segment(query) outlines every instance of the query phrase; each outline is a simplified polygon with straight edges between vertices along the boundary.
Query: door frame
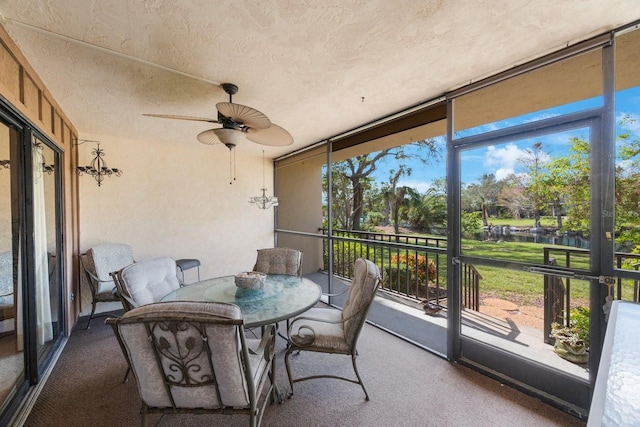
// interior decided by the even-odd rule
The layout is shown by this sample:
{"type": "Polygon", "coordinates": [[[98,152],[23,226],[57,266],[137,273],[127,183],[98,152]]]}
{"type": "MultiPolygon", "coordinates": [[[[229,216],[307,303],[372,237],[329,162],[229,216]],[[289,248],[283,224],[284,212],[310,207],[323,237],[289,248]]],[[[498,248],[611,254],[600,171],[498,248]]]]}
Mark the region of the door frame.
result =
{"type": "Polygon", "coordinates": [[[68,335],[65,322],[68,306],[64,297],[65,270],[64,265],[63,198],[64,200],[62,180],[63,151],[42,132],[32,126],[27,118],[2,97],[0,97],[0,119],[15,136],[17,143],[17,160],[20,164],[17,187],[19,192],[18,202],[20,214],[19,222],[20,232],[19,252],[22,281],[17,285],[22,286],[22,320],[24,335],[24,375],[17,386],[14,394],[9,396],[6,401],[0,403],[0,426],[9,423],[23,404],[23,400],[40,383],[57,356],[64,340],[68,335]],[[34,243],[33,180],[33,140],[34,136],[55,153],[55,186],[56,198],[55,203],[56,219],[54,225],[56,229],[56,249],[58,256],[56,260],[59,287],[56,291],[55,297],[59,299],[59,309],[57,321],[59,332],[48,347],[45,354],[39,354],[35,337],[37,324],[36,316],[35,275],[34,243]]]}
{"type": "MultiPolygon", "coordinates": [[[[448,296],[450,303],[448,321],[448,359],[467,365],[497,379],[564,409],[582,415],[589,407],[600,357],[605,325],[602,310],[591,309],[590,326],[591,338],[588,382],[499,349],[469,338],[462,335],[461,267],[459,261],[513,269],[526,269],[541,265],[486,259],[462,255],[461,240],[461,152],[471,148],[476,148],[576,129],[589,128],[591,180],[591,243],[589,271],[544,266],[562,273],[571,272],[590,279],[590,307],[602,307],[606,296],[606,287],[600,284],[596,278],[604,275],[609,276],[613,274],[613,243],[605,238],[606,231],[613,233],[614,217],[605,217],[605,212],[613,212],[615,177],[614,156],[606,156],[605,153],[610,152],[612,143],[603,138],[603,108],[596,108],[524,124],[455,140],[450,139],[447,154],[448,203],[450,208],[448,216],[448,260],[451,270],[448,280],[448,296]],[[609,263],[604,262],[609,254],[609,263]]],[[[448,108],[452,109],[451,101],[448,108]]]]}

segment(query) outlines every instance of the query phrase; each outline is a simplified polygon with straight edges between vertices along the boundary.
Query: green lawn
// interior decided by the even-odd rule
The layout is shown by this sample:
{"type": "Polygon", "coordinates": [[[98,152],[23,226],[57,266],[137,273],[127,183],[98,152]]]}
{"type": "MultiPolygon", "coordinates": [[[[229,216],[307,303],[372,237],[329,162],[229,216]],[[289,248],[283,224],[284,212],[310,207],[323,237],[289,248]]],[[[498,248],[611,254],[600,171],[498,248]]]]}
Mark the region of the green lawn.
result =
{"type": "MultiPolygon", "coordinates": [[[[502,226],[507,225],[519,227],[534,227],[534,218],[523,218],[519,219],[507,218],[489,218],[488,221],[491,224],[495,226],[502,226]]],[[[557,227],[557,222],[556,218],[552,217],[541,217],[540,222],[541,227],[557,227]]]]}

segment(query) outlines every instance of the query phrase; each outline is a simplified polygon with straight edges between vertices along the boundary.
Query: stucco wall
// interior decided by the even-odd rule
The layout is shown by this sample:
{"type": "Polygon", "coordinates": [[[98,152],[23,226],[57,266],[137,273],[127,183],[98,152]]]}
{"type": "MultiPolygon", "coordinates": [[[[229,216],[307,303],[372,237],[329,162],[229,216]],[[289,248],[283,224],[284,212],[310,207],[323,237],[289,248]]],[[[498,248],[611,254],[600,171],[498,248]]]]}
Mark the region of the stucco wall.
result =
{"type": "MultiPolygon", "coordinates": [[[[278,212],[278,228],[282,229],[312,233],[318,233],[318,228],[322,226],[322,167],[327,157],[320,155],[287,165],[278,168],[276,172],[279,203],[278,212]]],[[[278,233],[278,246],[292,247],[303,251],[303,274],[314,272],[322,267],[322,240],[317,238],[300,236],[283,233],[278,233]]]]}
{"type": "MultiPolygon", "coordinates": [[[[171,144],[149,141],[118,139],[104,135],[82,134],[80,139],[99,140],[109,167],[116,167],[125,171],[121,177],[112,176],[105,179],[100,188],[92,177],[86,175],[80,176],[79,187],[80,215],[80,248],[82,253],[98,243],[118,242],[131,244],[136,260],[164,256],[201,259],[201,278],[233,274],[253,267],[257,248],[273,246],[273,209],[260,210],[248,203],[249,197],[257,194],[262,185],[262,157],[249,147],[236,147],[236,180],[229,185],[229,150],[221,144],[210,146],[202,145],[190,136],[171,144]]],[[[79,146],[79,165],[89,164],[92,158],[91,152],[95,146],[91,141],[79,146]]],[[[264,166],[267,179],[272,173],[271,162],[266,161],[264,166]]]]}

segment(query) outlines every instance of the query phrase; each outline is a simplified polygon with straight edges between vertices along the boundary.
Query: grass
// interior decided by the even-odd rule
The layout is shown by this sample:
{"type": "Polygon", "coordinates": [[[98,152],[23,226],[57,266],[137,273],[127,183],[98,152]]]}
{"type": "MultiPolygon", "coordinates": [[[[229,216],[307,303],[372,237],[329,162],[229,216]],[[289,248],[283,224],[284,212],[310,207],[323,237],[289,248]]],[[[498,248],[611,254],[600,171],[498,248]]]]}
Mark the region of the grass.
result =
{"type": "MultiPolygon", "coordinates": [[[[510,218],[491,218],[487,218],[489,223],[495,226],[502,226],[507,225],[519,227],[534,227],[534,218],[522,218],[518,219],[510,218]]],[[[553,217],[546,217],[540,217],[540,225],[543,227],[557,227],[557,219],[553,217]]]]}

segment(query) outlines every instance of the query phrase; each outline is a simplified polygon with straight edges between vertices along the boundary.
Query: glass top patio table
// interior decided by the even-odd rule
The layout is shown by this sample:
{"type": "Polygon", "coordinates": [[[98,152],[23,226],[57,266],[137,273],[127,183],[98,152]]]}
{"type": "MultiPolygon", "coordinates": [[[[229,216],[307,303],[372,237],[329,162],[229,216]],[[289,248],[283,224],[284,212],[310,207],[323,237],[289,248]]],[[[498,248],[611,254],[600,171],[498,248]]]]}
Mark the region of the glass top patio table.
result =
{"type": "Polygon", "coordinates": [[[287,275],[267,275],[263,288],[258,290],[248,290],[235,287],[235,276],[227,276],[209,279],[179,288],[164,296],[160,301],[209,301],[234,303],[240,307],[245,322],[245,326],[250,328],[275,323],[290,318],[306,311],[315,305],[319,301],[322,292],[320,286],[307,278],[287,275]]]}

